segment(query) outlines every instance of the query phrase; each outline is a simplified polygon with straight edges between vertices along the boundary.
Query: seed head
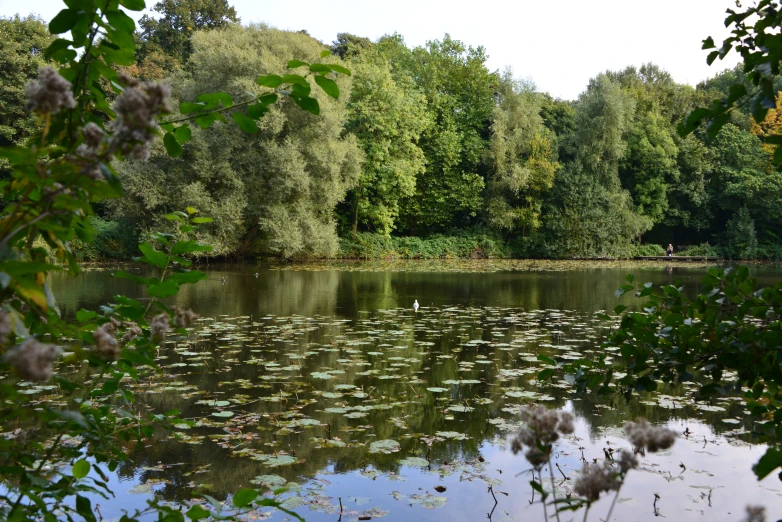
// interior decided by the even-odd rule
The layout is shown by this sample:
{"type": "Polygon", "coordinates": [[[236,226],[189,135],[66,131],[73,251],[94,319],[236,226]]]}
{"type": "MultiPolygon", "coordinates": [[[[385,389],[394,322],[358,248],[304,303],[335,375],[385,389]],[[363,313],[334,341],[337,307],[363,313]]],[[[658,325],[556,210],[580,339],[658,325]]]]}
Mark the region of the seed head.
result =
{"type": "Polygon", "coordinates": [[[574,485],[574,492],[585,499],[590,503],[598,500],[602,492],[606,492],[612,490],[618,490],[621,484],[617,477],[617,474],[608,463],[604,462],[600,464],[585,463],[581,476],[576,481],[574,485]]]}
{"type": "Polygon", "coordinates": [[[110,322],[104,324],[93,332],[93,338],[99,355],[105,360],[114,361],[119,357],[120,351],[118,343],[115,337],[115,333],[117,329],[116,325],[110,322]]]}
{"type": "Polygon", "coordinates": [[[126,330],[123,336],[123,342],[129,342],[137,337],[142,334],[142,330],[136,323],[130,322],[123,323],[126,328],[126,330]]]}
{"type": "Polygon", "coordinates": [[[8,351],[5,355],[6,362],[14,367],[18,373],[22,378],[30,381],[41,382],[48,381],[51,377],[53,373],[53,364],[59,351],[55,345],[41,343],[33,337],[29,337],[21,344],[8,351]]]}
{"type": "Polygon", "coordinates": [[[668,449],[675,443],[676,437],[674,432],[666,428],[658,427],[652,425],[644,419],[637,419],[637,423],[627,423],[624,428],[625,433],[630,441],[637,450],[643,449],[647,449],[651,452],[656,452],[661,449],[668,449]]]}
{"type": "Polygon", "coordinates": [[[751,506],[747,505],[746,508],[747,515],[743,522],[766,522],[765,507],[761,506],[751,506]]]}
{"type": "Polygon", "coordinates": [[[170,89],[166,84],[129,82],[127,89],[115,100],[114,107],[117,117],[112,123],[112,136],[110,144],[111,150],[117,150],[136,159],[147,159],[149,155],[149,143],[153,137],[158,127],[157,117],[162,114],[170,112],[169,104],[170,89]]]}
{"type": "Polygon", "coordinates": [[[170,319],[167,314],[163,313],[153,317],[152,321],[150,324],[150,330],[152,334],[153,339],[160,341],[164,339],[166,334],[170,328],[170,319]]]}
{"type": "Polygon", "coordinates": [[[177,328],[184,328],[190,326],[194,320],[198,318],[198,315],[191,310],[184,310],[176,306],[174,309],[175,312],[174,323],[177,328]]]}
{"type": "Polygon", "coordinates": [[[44,114],[54,114],[58,112],[63,108],[71,109],[76,107],[76,102],[73,96],[71,83],[66,80],[52,67],[45,67],[40,69],[38,79],[31,82],[26,85],[25,90],[27,98],[26,107],[29,110],[44,114]]]}

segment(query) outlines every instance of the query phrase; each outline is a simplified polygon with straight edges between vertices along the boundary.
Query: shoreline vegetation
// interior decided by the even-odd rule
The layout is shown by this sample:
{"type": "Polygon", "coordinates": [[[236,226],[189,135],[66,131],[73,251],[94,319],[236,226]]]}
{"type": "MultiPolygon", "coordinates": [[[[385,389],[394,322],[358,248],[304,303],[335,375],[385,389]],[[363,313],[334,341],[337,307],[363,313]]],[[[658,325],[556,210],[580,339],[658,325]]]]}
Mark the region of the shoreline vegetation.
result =
{"type": "MultiPolygon", "coordinates": [[[[209,259],[208,262],[265,260],[277,262],[305,263],[315,261],[428,260],[574,260],[594,261],[631,260],[641,257],[664,257],[666,252],[662,244],[630,245],[617,255],[552,257],[543,252],[533,253],[525,252],[521,245],[507,241],[488,231],[460,231],[452,234],[438,234],[428,237],[389,236],[364,232],[356,232],[339,239],[339,249],[335,255],[294,256],[288,259],[278,255],[248,254],[241,256],[231,254],[209,259]]],[[[116,222],[108,222],[96,219],[95,223],[98,233],[94,242],[89,245],[75,240],[72,245],[75,256],[84,262],[93,263],[132,261],[137,251],[137,238],[123,230],[116,222]]],[[[734,258],[728,249],[704,243],[699,245],[683,245],[675,247],[674,258],[695,257],[716,258],[720,261],[742,261],[777,262],[782,260],[782,248],[757,248],[754,256],[750,258],[734,258]]],[[[662,263],[671,263],[665,259],[662,263]]]]}

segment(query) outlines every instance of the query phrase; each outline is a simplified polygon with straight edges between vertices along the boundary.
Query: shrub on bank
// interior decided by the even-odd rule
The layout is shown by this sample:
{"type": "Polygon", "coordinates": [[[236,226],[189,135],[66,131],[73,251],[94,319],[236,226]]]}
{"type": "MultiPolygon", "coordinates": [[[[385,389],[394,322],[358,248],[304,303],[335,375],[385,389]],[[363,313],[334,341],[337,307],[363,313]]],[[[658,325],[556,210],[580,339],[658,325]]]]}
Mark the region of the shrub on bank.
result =
{"type": "Polygon", "coordinates": [[[338,257],[345,259],[385,259],[389,258],[406,259],[443,259],[466,258],[511,258],[510,250],[504,242],[485,233],[464,233],[456,235],[434,235],[427,238],[411,237],[395,237],[363,232],[357,232],[341,239],[338,257]]]}
{"type": "Polygon", "coordinates": [[[138,254],[138,236],[136,232],[136,227],[129,223],[105,220],[99,217],[92,217],[91,222],[97,233],[92,243],[86,243],[75,237],[70,243],[71,248],[77,258],[82,261],[129,260],[138,254]]]}
{"type": "Polygon", "coordinates": [[[676,253],[676,255],[687,256],[721,257],[724,254],[718,248],[706,242],[699,245],[690,245],[676,253]]]}
{"type": "Polygon", "coordinates": [[[632,256],[635,257],[641,256],[645,257],[662,256],[666,255],[666,250],[661,245],[657,244],[645,244],[641,245],[633,245],[633,252],[632,256]]]}

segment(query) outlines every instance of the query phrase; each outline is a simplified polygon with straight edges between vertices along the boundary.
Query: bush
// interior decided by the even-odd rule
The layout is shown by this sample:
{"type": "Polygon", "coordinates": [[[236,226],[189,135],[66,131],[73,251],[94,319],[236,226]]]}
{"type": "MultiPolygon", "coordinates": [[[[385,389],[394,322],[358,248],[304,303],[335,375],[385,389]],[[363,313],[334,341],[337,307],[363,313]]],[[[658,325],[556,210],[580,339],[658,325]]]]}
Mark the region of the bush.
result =
{"type": "Polygon", "coordinates": [[[738,259],[755,259],[757,255],[758,242],[757,241],[754,223],[746,207],[741,207],[727,223],[725,234],[727,245],[726,252],[730,258],[738,259]]]}
{"type": "Polygon", "coordinates": [[[451,236],[441,235],[435,235],[427,238],[411,237],[394,237],[363,232],[351,234],[340,240],[340,249],[338,257],[348,259],[384,259],[388,258],[409,259],[443,259],[466,258],[510,258],[510,251],[506,244],[501,240],[482,232],[468,232],[451,236]]]}
{"type": "Polygon", "coordinates": [[[658,244],[645,244],[641,245],[634,245],[632,257],[639,256],[649,257],[656,256],[665,256],[666,254],[665,248],[658,244]]]}
{"type": "Polygon", "coordinates": [[[129,260],[138,254],[138,238],[135,225],[120,221],[108,221],[98,217],[92,217],[90,221],[97,232],[93,243],[87,243],[75,238],[70,244],[75,256],[82,261],[129,260]]]}
{"type": "Polygon", "coordinates": [[[680,251],[677,255],[688,256],[720,257],[721,253],[718,248],[706,242],[699,245],[692,245],[688,246],[680,251]]]}

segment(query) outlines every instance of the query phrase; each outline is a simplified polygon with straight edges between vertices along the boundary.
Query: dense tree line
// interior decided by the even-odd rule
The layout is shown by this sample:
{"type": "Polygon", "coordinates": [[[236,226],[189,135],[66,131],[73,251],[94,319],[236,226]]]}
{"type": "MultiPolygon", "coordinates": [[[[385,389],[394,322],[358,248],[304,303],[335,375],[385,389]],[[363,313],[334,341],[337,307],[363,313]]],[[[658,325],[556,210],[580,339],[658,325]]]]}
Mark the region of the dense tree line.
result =
{"type": "MultiPolygon", "coordinates": [[[[253,82],[258,73],[285,74],[288,60],[317,61],[325,49],[334,54],[324,59],[344,66],[354,73],[339,79],[340,100],[315,92],[322,111],[316,116],[297,110],[290,99],[269,108],[256,133],[249,135],[227,124],[202,133],[196,126],[181,158],[170,158],[159,143],[148,161],[125,162],[118,169],[128,196],[99,208],[99,220],[117,224],[128,238],[159,226],[160,215],[189,205],[216,219],[204,234],[218,256],[333,256],[349,245],[352,256],[365,235],[421,238],[471,234],[493,238],[516,256],[553,257],[621,256],[660,252],[659,244],[701,245],[699,252],[748,258],[781,256],[779,225],[782,221],[782,177],[771,161],[778,145],[766,141],[782,127],[781,103],[760,122],[741,109],[732,112],[728,123],[712,138],[702,130],[681,138],[676,127],[693,108],[726,95],[732,83],[744,80],[740,69],[728,70],[695,88],[676,83],[664,69],[652,64],[596,74],[576,101],[558,100],[515,78],[511,71],[490,71],[485,48],[468,46],[448,36],[411,49],[398,33],[375,40],[343,33],[331,44],[320,43],[305,32],[282,31],[263,25],[242,25],[227,1],[167,0],[155,5],[156,17],[145,16],[138,26],[136,63],[126,70],[141,79],[167,79],[179,99],[190,100],[205,92],[226,91],[237,100],[266,89],[253,82]]],[[[24,84],[45,60],[40,50],[50,41],[42,20],[19,18],[1,20],[0,140],[21,141],[35,123],[23,109],[24,84]]]]}

